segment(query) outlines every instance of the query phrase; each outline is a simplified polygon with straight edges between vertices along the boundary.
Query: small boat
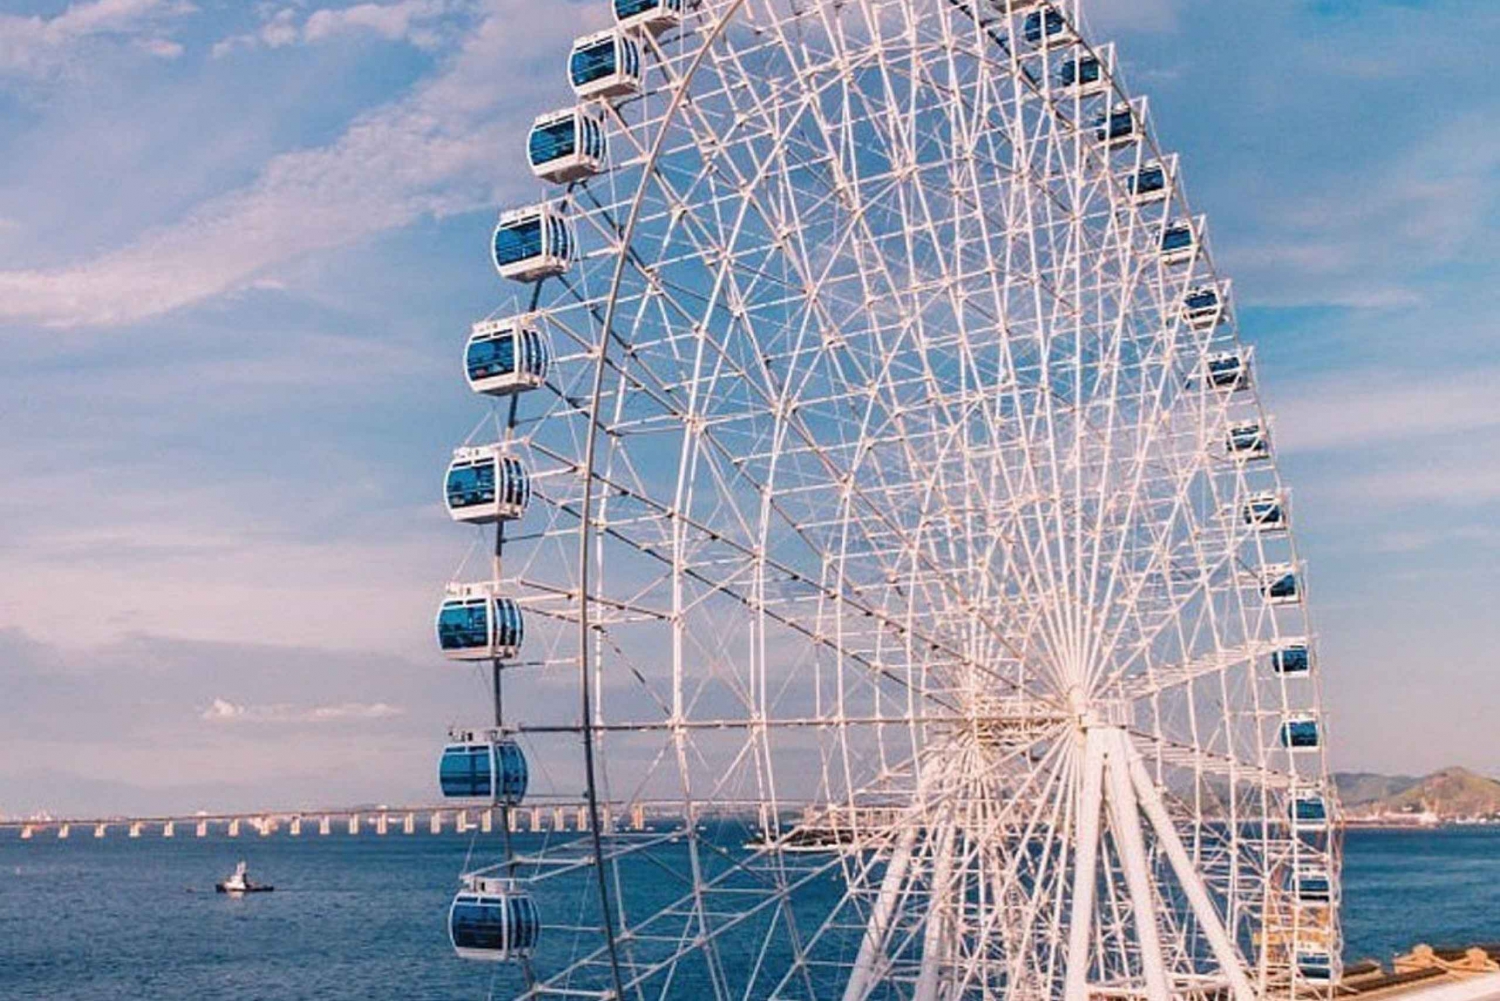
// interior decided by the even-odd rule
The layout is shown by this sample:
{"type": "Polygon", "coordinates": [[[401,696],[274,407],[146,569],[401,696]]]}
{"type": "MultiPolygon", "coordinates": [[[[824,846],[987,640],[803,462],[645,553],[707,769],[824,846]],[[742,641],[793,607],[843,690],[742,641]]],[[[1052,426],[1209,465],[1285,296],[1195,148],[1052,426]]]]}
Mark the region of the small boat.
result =
{"type": "Polygon", "coordinates": [[[237,895],[249,893],[270,892],[274,890],[273,886],[254,883],[247,875],[247,862],[240,861],[233,874],[224,880],[216,884],[216,892],[237,895]]]}

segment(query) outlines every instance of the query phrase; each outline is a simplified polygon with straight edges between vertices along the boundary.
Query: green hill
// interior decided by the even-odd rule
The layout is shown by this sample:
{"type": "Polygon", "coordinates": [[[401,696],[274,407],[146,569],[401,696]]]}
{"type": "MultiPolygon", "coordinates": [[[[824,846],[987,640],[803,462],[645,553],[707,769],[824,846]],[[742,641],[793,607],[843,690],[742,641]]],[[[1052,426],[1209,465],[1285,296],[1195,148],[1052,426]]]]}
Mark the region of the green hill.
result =
{"type": "Polygon", "coordinates": [[[1445,818],[1500,814],[1500,782],[1480,775],[1461,767],[1450,767],[1431,774],[1412,786],[1380,801],[1379,806],[1390,812],[1403,812],[1428,808],[1445,818]]]}
{"type": "Polygon", "coordinates": [[[1393,776],[1364,772],[1339,772],[1332,776],[1340,802],[1346,807],[1359,807],[1395,796],[1417,785],[1422,779],[1412,776],[1393,776]]]}

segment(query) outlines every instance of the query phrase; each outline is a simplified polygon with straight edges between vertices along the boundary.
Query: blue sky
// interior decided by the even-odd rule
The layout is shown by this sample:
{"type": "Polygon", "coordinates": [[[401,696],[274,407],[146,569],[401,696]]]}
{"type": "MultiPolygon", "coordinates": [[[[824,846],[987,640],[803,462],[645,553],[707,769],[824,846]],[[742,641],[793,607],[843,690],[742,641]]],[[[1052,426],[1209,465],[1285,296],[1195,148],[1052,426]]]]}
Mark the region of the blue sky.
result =
{"type": "MultiPolygon", "coordinates": [[[[495,208],[535,190],[520,155],[524,128],[536,112],[568,103],[563,67],[569,38],[605,22],[603,0],[394,0],[363,4],[210,0],[9,0],[0,16],[0,641],[0,813],[429,799],[435,740],[485,698],[481,678],[432,654],[433,602],[470,541],[441,513],[437,488],[448,452],[485,413],[463,388],[457,361],[467,324],[503,302],[483,249],[495,208]]],[[[1488,72],[1500,34],[1500,8],[1489,2],[1095,0],[1088,8],[1096,35],[1118,39],[1130,88],[1149,95],[1160,138],[1180,151],[1194,204],[1209,215],[1217,261],[1235,278],[1243,332],[1255,344],[1311,577],[1337,768],[1420,771],[1455,762],[1500,772],[1500,613],[1500,339],[1493,326],[1500,309],[1500,96],[1488,72]]]]}

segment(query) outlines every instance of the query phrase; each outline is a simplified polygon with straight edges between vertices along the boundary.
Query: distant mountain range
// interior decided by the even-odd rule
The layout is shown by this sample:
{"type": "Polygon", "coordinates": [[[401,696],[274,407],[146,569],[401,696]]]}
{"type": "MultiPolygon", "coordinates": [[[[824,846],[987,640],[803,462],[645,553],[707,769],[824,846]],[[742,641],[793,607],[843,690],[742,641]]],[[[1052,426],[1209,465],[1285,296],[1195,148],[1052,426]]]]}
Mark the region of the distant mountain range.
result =
{"type": "Polygon", "coordinates": [[[1455,765],[1422,777],[1385,775],[1359,772],[1336,772],[1333,778],[1343,809],[1352,816],[1373,816],[1381,814],[1412,813],[1430,810],[1443,819],[1500,815],[1500,782],[1455,765]]]}

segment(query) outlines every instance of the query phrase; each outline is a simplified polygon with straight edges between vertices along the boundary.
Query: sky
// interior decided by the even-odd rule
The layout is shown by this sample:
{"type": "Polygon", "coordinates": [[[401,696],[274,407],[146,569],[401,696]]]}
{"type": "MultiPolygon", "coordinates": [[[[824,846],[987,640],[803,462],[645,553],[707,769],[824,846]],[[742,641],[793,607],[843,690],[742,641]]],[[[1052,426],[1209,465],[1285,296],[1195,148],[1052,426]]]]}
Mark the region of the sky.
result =
{"type": "MultiPolygon", "coordinates": [[[[435,742],[485,701],[482,678],[435,655],[430,634],[434,604],[471,539],[443,514],[437,491],[449,452],[486,412],[463,387],[458,361],[467,325],[503,302],[484,249],[495,210],[536,193],[522,158],[523,131],[537,112],[570,103],[563,70],[570,38],[606,23],[603,0],[389,0],[350,4],[303,0],[0,0],[0,546],[0,815],[37,810],[115,812],[430,800],[435,742]]],[[[1242,333],[1254,346],[1308,568],[1335,768],[1419,773],[1454,763],[1500,774],[1500,336],[1500,93],[1490,79],[1500,14],[1492,0],[1095,0],[1086,6],[1097,39],[1115,38],[1132,92],[1148,94],[1159,139],[1180,152],[1193,205],[1209,215],[1216,262],[1234,278],[1242,333]]]]}

